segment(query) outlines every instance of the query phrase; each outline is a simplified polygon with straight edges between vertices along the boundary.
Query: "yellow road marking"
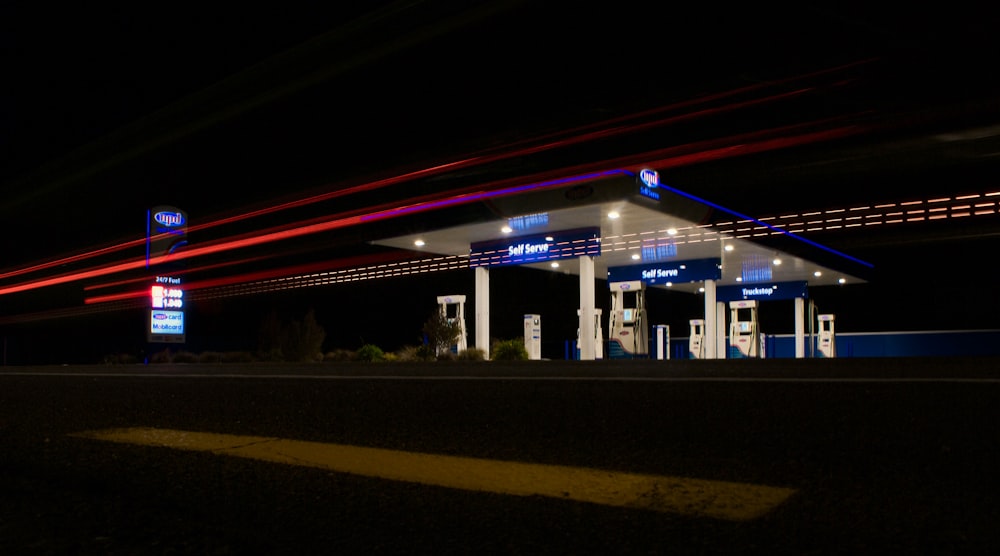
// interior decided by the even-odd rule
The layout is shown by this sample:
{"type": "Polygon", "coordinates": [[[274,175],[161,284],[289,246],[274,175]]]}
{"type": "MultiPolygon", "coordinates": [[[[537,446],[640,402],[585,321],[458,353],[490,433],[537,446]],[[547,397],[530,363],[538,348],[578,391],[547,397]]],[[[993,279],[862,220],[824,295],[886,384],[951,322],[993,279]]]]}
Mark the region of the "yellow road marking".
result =
{"type": "Polygon", "coordinates": [[[540,496],[598,504],[736,521],[750,520],[766,514],[787,500],[796,490],[788,488],[730,482],[632,473],[564,466],[481,459],[255,436],[248,436],[138,427],[80,432],[70,436],[122,443],[198,451],[329,470],[337,472],[474,491],[481,491],[521,496],[540,496]]]}

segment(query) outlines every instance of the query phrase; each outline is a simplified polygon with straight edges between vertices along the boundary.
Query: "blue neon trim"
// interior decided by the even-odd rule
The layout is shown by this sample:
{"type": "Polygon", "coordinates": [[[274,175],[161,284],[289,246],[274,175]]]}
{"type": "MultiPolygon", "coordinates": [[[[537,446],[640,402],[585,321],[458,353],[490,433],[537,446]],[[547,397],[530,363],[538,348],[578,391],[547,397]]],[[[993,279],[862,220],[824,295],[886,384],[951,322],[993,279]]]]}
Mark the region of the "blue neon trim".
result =
{"type": "Polygon", "coordinates": [[[706,200],[666,185],[661,182],[659,187],[674,193],[730,214],[742,219],[748,220],[772,230],[789,236],[799,241],[857,263],[869,268],[874,268],[873,264],[846,254],[795,234],[791,232],[778,228],[754,218],[742,214],[706,200]]]}
{"type": "Polygon", "coordinates": [[[188,244],[187,240],[183,240],[173,245],[168,249],[168,253],[166,254],[173,254],[175,250],[183,246],[188,244]]]}
{"type": "Polygon", "coordinates": [[[381,219],[389,215],[394,217],[414,212],[419,212],[491,198],[529,191],[535,189],[548,187],[618,175],[635,175],[628,171],[617,169],[594,173],[511,187],[494,191],[476,193],[438,201],[404,207],[372,215],[365,215],[360,218],[362,222],[374,219],[381,219]]]}
{"type": "Polygon", "coordinates": [[[150,259],[151,223],[151,209],[147,209],[147,219],[146,242],[146,252],[145,265],[147,269],[150,263],[150,259]]]}

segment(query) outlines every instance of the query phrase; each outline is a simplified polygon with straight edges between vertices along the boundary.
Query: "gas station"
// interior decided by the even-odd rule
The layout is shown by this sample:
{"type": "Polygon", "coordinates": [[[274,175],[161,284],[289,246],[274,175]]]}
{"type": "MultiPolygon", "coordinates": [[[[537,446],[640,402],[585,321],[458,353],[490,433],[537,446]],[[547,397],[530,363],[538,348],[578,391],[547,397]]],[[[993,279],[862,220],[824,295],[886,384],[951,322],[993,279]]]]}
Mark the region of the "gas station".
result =
{"type": "MultiPolygon", "coordinates": [[[[516,265],[579,276],[578,335],[575,346],[580,360],[646,358],[669,359],[670,327],[648,320],[645,293],[655,287],[704,296],[704,313],[690,315],[689,359],[761,358],[767,356],[757,313],[767,300],[794,300],[794,357],[807,357],[807,329],[819,328],[819,356],[834,357],[833,315],[820,315],[816,323],[807,321],[808,288],[862,283],[869,264],[784,230],[665,185],[655,170],[643,169],[637,172],[623,171],[537,188],[526,187],[514,193],[488,197],[482,201],[491,216],[465,224],[448,226],[462,219],[449,217],[447,206],[436,211],[434,218],[422,220],[422,231],[370,241],[375,245],[424,253],[466,257],[475,275],[471,346],[490,354],[490,268],[516,265]],[[605,322],[597,305],[598,296],[608,296],[611,308],[605,322]],[[737,219],[739,226],[715,226],[719,218],[737,219]],[[607,290],[597,291],[597,279],[607,279],[607,290]]],[[[524,315],[525,346],[531,359],[540,359],[541,314],[524,315]]],[[[438,297],[442,312],[462,320],[463,337],[459,342],[465,347],[465,294],[438,297]]]]}

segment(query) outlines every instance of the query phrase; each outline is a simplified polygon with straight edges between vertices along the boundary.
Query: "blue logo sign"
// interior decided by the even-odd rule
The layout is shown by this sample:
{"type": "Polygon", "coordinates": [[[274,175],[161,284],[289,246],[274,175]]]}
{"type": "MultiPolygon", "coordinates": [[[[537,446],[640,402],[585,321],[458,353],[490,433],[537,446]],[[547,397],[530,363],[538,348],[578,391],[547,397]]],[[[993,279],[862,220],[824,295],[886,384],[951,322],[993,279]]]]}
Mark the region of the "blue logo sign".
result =
{"type": "Polygon", "coordinates": [[[642,169],[639,174],[640,185],[639,190],[640,195],[656,200],[660,200],[661,196],[658,190],[659,184],[659,177],[656,171],[648,169],[642,169]]]}
{"type": "Polygon", "coordinates": [[[185,225],[185,219],[183,214],[179,212],[162,211],[154,214],[153,217],[156,222],[167,227],[179,227],[185,225]]]}
{"type": "Polygon", "coordinates": [[[659,179],[658,172],[648,169],[644,169],[640,171],[639,176],[642,183],[649,187],[654,188],[659,187],[659,179]]]}

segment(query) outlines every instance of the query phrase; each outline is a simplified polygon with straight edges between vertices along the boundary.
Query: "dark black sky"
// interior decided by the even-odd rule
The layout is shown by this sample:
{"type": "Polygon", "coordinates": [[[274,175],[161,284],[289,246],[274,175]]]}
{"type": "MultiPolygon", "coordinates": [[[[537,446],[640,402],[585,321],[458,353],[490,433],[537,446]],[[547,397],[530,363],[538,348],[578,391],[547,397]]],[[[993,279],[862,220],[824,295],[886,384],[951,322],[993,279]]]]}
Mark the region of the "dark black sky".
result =
{"type": "MultiPolygon", "coordinates": [[[[388,1],[353,3],[284,2],[277,6],[197,4],[150,7],[134,3],[50,7],[39,3],[7,2],[0,6],[0,216],[7,231],[0,241],[0,269],[10,269],[143,234],[145,209],[163,203],[185,207],[195,220],[425,166],[469,152],[653,107],[841,65],[875,60],[848,77],[862,84],[846,97],[833,97],[825,108],[918,120],[919,114],[934,114],[926,128],[990,126],[998,122],[995,29],[1000,21],[988,10],[878,8],[858,2],[787,7],[738,6],[590,7],[577,3],[531,2],[388,1]]],[[[829,202],[808,185],[824,179],[844,182],[837,194],[847,199],[873,193],[895,199],[916,176],[937,178],[917,187],[973,187],[952,179],[955,167],[971,173],[971,165],[936,151],[926,159],[948,158],[932,173],[921,165],[899,175],[894,163],[926,157],[898,148],[891,170],[865,167],[834,176],[803,170],[802,160],[764,158],[679,170],[673,183],[748,213],[762,214],[763,187],[790,192],[782,202],[812,207],[829,202]]],[[[714,121],[684,133],[726,135],[800,108],[784,105],[754,121],[714,121]]],[[[682,143],[690,138],[663,134],[643,138],[652,145],[682,143]]],[[[11,300],[5,305],[27,312],[35,301],[11,300]]],[[[954,245],[935,245],[930,251],[954,250],[954,245]]],[[[407,190],[384,193],[406,198],[407,190]]],[[[566,156],[588,156],[582,149],[566,156]]]]}

